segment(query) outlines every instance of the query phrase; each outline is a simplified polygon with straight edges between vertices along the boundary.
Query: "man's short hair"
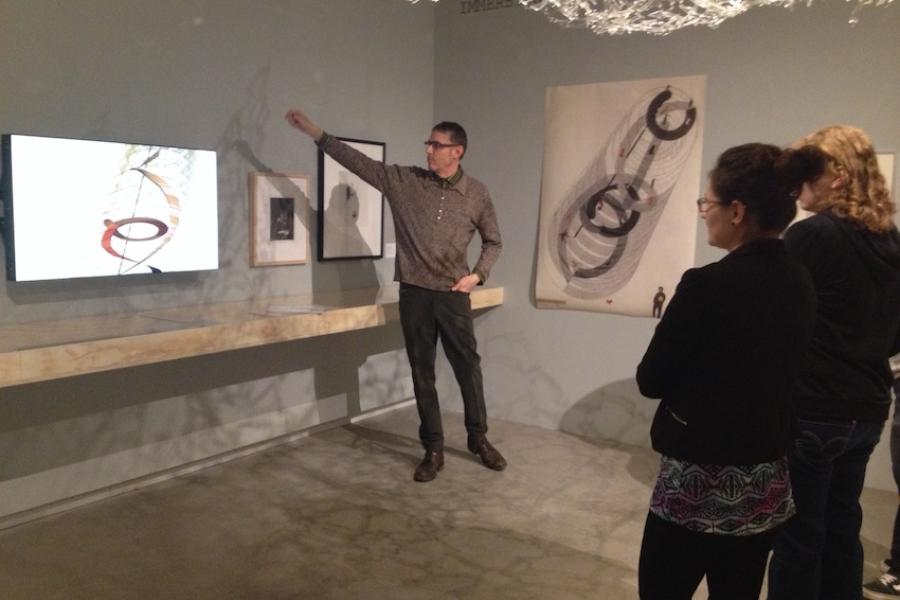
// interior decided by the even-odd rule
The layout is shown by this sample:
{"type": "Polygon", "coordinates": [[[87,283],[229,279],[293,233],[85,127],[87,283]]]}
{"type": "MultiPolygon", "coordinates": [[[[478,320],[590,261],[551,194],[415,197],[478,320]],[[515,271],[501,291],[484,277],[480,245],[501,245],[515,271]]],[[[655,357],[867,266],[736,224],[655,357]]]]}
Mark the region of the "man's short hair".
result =
{"type": "Polygon", "coordinates": [[[455,122],[443,121],[433,126],[432,131],[439,131],[449,136],[451,142],[462,146],[464,155],[467,148],[467,135],[465,129],[459,124],[455,122]]]}

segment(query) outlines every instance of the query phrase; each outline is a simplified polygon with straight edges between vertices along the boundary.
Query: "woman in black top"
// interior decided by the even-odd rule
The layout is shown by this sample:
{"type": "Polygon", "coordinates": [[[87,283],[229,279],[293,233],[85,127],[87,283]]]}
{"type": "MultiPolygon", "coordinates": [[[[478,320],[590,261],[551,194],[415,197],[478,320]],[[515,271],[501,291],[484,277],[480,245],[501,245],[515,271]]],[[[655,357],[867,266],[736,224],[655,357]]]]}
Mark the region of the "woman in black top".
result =
{"type": "Polygon", "coordinates": [[[826,172],[805,187],[799,205],[816,214],[791,226],[784,239],[789,252],[807,266],[814,280],[817,296],[817,317],[809,361],[795,385],[793,403],[797,419],[795,439],[787,452],[798,515],[778,535],[769,575],[769,599],[861,598],[863,555],[859,535],[863,515],[859,503],[869,457],[879,438],[890,407],[891,374],[887,358],[900,350],[900,236],[891,219],[894,210],[870,140],[862,130],[847,126],[830,126],[807,137],[800,143],[816,145],[828,155],[826,172]]]}
{"type": "Polygon", "coordinates": [[[795,151],[762,144],[747,144],[724,151],[711,173],[706,193],[697,203],[712,245],[730,252],[721,261],[685,272],[637,370],[637,381],[643,395],[662,399],[651,428],[653,447],[663,456],[646,523],[639,566],[639,589],[641,599],[689,600],[705,574],[712,598],[757,600],[775,529],[794,513],[785,454],[789,435],[791,386],[812,336],[815,296],[808,272],[787,254],[779,235],[796,214],[795,200],[803,183],[824,169],[824,157],[814,149],[795,151]]]}

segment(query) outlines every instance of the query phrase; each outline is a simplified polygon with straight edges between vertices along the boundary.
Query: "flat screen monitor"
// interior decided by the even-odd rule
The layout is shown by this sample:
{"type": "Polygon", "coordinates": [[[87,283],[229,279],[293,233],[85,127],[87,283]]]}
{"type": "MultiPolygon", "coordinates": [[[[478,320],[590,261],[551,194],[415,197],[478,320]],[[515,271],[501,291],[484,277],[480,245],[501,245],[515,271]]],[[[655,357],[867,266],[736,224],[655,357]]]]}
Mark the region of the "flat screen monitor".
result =
{"type": "Polygon", "coordinates": [[[2,135],[2,187],[8,280],[29,281],[218,269],[217,178],[215,151],[154,145],[9,134],[2,135]]]}

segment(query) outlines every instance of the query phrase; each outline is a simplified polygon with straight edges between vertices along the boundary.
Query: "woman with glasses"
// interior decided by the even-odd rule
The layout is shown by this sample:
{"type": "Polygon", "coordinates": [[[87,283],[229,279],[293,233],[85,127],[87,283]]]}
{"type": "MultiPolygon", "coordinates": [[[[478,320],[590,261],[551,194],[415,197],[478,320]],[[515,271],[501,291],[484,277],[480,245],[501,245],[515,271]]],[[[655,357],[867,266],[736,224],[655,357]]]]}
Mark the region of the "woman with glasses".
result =
{"type": "Polygon", "coordinates": [[[717,161],[698,207],[711,245],[729,251],[723,260],[685,272],[637,370],[637,382],[643,395],[661,400],[651,427],[652,446],[663,456],[644,531],[639,568],[639,589],[641,599],[689,600],[705,575],[712,599],[758,599],[768,556],[776,529],[794,513],[785,453],[789,437],[791,389],[812,336],[815,314],[815,292],[808,270],[789,256],[779,236],[796,214],[795,201],[804,182],[816,178],[824,167],[824,157],[817,149],[785,150],[766,144],[747,144],[727,149],[717,161]]]}
{"type": "MultiPolygon", "coordinates": [[[[868,135],[854,126],[829,126],[804,138],[800,143],[815,145],[829,156],[823,174],[805,186],[798,203],[814,215],[793,225],[784,236],[788,251],[808,267],[817,292],[817,318],[808,361],[797,380],[792,399],[796,421],[794,439],[787,452],[797,514],[777,536],[769,576],[769,599],[839,598],[844,599],[900,597],[893,585],[862,587],[863,551],[859,536],[863,513],[859,504],[868,460],[880,437],[890,407],[892,378],[888,357],[900,351],[900,236],[891,216],[895,211],[868,135]]],[[[896,581],[900,568],[891,573],[896,581]]]]}

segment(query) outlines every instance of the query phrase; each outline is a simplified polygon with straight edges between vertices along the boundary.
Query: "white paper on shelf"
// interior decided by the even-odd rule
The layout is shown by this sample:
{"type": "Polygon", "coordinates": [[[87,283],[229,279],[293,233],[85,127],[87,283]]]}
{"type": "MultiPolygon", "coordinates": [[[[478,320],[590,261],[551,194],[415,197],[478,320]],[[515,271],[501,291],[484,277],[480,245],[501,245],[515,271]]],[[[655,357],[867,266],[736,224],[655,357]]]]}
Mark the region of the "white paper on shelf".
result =
{"type": "Polygon", "coordinates": [[[273,304],[266,307],[262,315],[301,314],[321,314],[328,308],[323,305],[315,304],[273,304]]]}

